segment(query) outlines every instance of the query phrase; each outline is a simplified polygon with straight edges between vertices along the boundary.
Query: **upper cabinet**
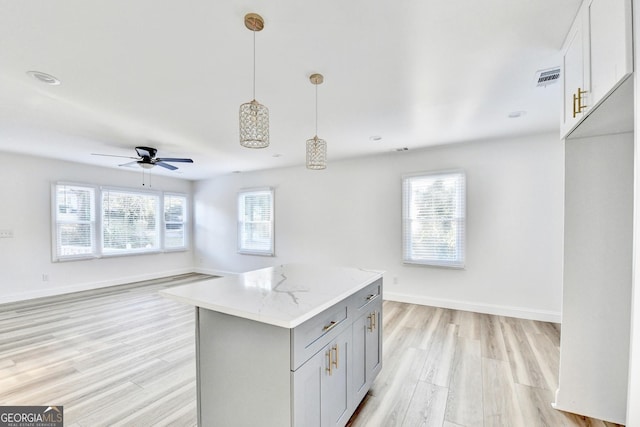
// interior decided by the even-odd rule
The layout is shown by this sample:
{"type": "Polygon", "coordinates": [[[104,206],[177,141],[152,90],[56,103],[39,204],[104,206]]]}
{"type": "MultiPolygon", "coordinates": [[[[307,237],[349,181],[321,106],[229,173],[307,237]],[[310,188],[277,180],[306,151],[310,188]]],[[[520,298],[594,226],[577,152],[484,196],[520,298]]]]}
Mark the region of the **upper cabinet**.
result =
{"type": "Polygon", "coordinates": [[[623,82],[633,72],[631,0],[585,0],[582,5],[568,34],[563,47],[563,106],[561,120],[561,137],[565,138],[623,82]]]}

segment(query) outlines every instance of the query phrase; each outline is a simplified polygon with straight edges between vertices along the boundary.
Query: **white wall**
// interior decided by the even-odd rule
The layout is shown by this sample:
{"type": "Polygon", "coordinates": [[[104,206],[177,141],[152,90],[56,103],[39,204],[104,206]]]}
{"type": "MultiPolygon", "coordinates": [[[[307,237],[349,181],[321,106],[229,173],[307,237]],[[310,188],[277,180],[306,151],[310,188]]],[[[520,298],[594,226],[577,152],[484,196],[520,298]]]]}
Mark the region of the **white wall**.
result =
{"type": "Polygon", "coordinates": [[[346,265],[385,270],[385,298],[398,300],[546,320],[559,321],[561,309],[563,204],[563,146],[556,133],[496,141],[480,141],[430,149],[393,153],[352,160],[331,162],[329,144],[329,167],[323,171],[309,171],[301,167],[229,175],[196,183],[194,188],[196,235],[196,267],[202,271],[228,271],[239,272],[281,263],[300,262],[346,265]],[[401,175],[413,172],[443,170],[462,167],[467,173],[467,244],[466,269],[462,270],[405,265],[401,262],[401,175]],[[276,235],[276,257],[262,257],[236,254],[236,194],[239,189],[272,185],[275,189],[276,235]]]}
{"type": "Polygon", "coordinates": [[[559,388],[556,397],[556,408],[616,423],[625,423],[628,379],[632,264],[633,212],[633,179],[634,171],[633,148],[633,133],[566,140],[565,193],[565,238],[562,339],[560,354],[559,388]]]}
{"type": "MultiPolygon", "coordinates": [[[[14,237],[0,239],[0,303],[117,284],[193,271],[193,251],[53,263],[51,259],[51,182],[65,181],[134,188],[141,188],[142,172],[132,172],[14,154],[2,152],[0,156],[0,230],[13,230],[14,237]],[[48,281],[43,281],[43,274],[48,275],[48,281]]],[[[192,182],[153,175],[151,183],[153,189],[191,193],[192,182]]]]}
{"type": "MultiPolygon", "coordinates": [[[[640,122],[640,115],[638,111],[640,96],[640,80],[636,70],[633,77],[635,81],[634,106],[635,110],[634,121],[635,136],[634,141],[634,200],[633,267],[631,313],[629,368],[629,382],[627,402],[640,402],[640,245],[640,175],[637,168],[640,163],[640,142],[639,138],[640,122]]],[[[640,69],[640,31],[636,30],[640,27],[640,4],[638,0],[632,2],[634,34],[634,52],[635,70],[640,69]]],[[[640,404],[627,404],[626,423],[629,427],[640,426],[640,404]]]]}

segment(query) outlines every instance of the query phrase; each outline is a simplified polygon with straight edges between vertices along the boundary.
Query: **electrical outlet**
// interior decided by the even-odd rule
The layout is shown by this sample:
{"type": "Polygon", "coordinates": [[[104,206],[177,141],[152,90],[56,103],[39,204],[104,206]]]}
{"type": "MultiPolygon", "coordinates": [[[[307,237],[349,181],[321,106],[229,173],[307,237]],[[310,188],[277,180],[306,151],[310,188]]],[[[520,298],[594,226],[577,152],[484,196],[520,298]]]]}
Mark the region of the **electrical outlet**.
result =
{"type": "Polygon", "coordinates": [[[399,277],[395,276],[393,278],[393,284],[397,285],[398,283],[398,278],[399,277]]]}
{"type": "Polygon", "coordinates": [[[49,275],[47,274],[42,274],[42,281],[44,282],[48,282],[49,280],[49,275]]]}
{"type": "Polygon", "coordinates": [[[13,230],[3,229],[4,230],[0,230],[0,238],[13,238],[14,236],[13,230]]]}

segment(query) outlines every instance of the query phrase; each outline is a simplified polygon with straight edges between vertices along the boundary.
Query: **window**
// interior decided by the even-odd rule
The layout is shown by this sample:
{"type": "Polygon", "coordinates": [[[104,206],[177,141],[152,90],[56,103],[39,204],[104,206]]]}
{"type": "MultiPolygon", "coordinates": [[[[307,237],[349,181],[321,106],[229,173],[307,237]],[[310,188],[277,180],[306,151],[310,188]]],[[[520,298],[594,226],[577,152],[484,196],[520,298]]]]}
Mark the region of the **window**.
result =
{"type": "Polygon", "coordinates": [[[159,220],[159,195],[153,194],[107,190],[102,190],[102,252],[106,255],[157,251],[160,249],[159,220]]]}
{"type": "Polygon", "coordinates": [[[410,263],[463,268],[465,260],[465,178],[464,172],[442,172],[407,176],[403,177],[403,262],[410,263]]]}
{"type": "Polygon", "coordinates": [[[94,257],[96,253],[95,228],[96,224],[95,205],[95,195],[96,189],[93,187],[61,184],[54,186],[53,206],[55,229],[54,239],[55,245],[54,260],[94,257]]]}
{"type": "Polygon", "coordinates": [[[187,223],[187,197],[181,195],[165,194],[164,199],[164,245],[165,249],[185,249],[187,246],[187,238],[186,229],[187,223]]]}
{"type": "Polygon", "coordinates": [[[265,255],[270,256],[274,256],[274,215],[273,190],[272,188],[241,191],[238,196],[238,252],[244,254],[265,255]]]}
{"type": "Polygon", "coordinates": [[[53,260],[58,261],[107,256],[157,252],[164,250],[188,250],[188,196],[181,194],[165,194],[158,192],[94,187],[89,185],[56,183],[52,187],[52,213],[55,229],[53,233],[53,260]]]}

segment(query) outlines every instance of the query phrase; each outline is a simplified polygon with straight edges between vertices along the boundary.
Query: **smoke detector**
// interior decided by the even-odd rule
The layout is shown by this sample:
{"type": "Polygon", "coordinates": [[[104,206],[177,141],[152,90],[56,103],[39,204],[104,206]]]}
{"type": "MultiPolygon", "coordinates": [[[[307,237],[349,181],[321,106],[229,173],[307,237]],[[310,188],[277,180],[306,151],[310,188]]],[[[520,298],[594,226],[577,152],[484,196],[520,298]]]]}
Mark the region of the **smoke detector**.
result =
{"type": "Polygon", "coordinates": [[[549,69],[539,70],[536,73],[536,87],[544,87],[558,82],[560,77],[561,71],[560,67],[554,67],[549,69]]]}

